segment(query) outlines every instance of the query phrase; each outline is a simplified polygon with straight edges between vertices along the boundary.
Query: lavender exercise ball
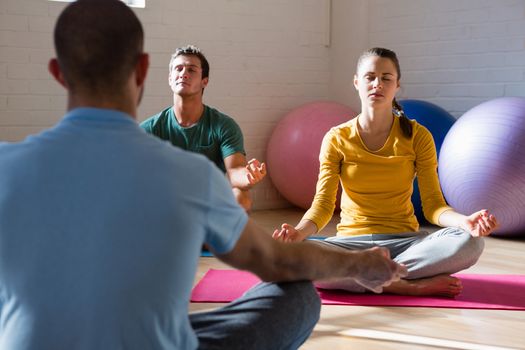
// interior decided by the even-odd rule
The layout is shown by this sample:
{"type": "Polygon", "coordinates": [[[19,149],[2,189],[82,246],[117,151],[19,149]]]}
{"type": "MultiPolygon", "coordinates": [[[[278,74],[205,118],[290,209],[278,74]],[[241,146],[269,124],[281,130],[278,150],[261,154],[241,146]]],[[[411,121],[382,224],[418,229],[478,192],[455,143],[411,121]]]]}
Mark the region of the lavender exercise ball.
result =
{"type": "MultiPolygon", "coordinates": [[[[426,101],[413,99],[399,100],[407,117],[411,119],[414,119],[420,124],[427,128],[432,135],[435,143],[437,155],[439,155],[442,144],[446,135],[456,120],[453,116],[440,106],[426,101]]],[[[413,193],[411,197],[416,217],[421,224],[426,222],[423,212],[418,183],[416,178],[413,185],[413,193]]]]}
{"type": "Polygon", "coordinates": [[[481,209],[489,209],[497,218],[501,227],[493,234],[500,236],[525,236],[525,98],[505,97],[484,102],[468,111],[454,123],[444,139],[439,156],[439,178],[446,201],[459,212],[465,214],[470,214],[481,209]]]}

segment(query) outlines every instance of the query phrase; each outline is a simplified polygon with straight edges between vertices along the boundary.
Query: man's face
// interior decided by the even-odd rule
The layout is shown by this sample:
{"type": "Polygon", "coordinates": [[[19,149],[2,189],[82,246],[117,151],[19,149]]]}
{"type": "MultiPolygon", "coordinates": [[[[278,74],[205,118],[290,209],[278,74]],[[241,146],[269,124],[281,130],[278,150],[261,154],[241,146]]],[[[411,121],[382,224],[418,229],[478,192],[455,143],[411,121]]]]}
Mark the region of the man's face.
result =
{"type": "Polygon", "coordinates": [[[202,91],[206,86],[208,82],[208,78],[202,78],[202,69],[200,61],[198,57],[191,55],[181,55],[176,57],[171,66],[171,70],[169,74],[169,85],[174,93],[182,97],[193,96],[191,95],[202,94],[202,91]]]}

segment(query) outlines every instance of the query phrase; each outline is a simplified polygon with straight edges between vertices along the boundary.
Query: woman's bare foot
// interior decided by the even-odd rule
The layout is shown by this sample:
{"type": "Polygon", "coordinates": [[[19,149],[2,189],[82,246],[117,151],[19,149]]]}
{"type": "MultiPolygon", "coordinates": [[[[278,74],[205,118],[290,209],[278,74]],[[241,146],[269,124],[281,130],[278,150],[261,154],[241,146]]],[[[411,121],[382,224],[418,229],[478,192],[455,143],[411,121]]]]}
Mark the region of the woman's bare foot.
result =
{"type": "Polygon", "coordinates": [[[454,297],[460,294],[462,290],[461,282],[458,278],[447,275],[437,275],[437,276],[426,278],[411,280],[407,280],[403,279],[393,283],[387,287],[383,288],[384,292],[401,295],[424,296],[437,296],[454,297]]]}

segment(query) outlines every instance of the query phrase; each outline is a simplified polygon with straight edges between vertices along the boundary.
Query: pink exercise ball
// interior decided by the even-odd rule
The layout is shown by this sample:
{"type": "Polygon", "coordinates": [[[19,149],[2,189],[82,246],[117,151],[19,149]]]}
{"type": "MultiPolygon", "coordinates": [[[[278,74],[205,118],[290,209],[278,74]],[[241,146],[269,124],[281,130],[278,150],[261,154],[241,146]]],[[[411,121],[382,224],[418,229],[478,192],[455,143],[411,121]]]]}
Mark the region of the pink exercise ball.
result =
{"type": "Polygon", "coordinates": [[[504,97],[485,102],[469,110],[456,121],[445,137],[439,156],[439,176],[444,196],[449,204],[463,214],[470,214],[481,209],[489,209],[498,219],[500,226],[494,235],[507,236],[525,236],[525,98],[515,97],[504,97]]]}
{"type": "Polygon", "coordinates": [[[319,152],[323,137],[332,127],[343,123],[353,118],[358,114],[349,107],[340,103],[325,101],[319,101],[306,104],[292,110],[277,124],[271,136],[267,149],[266,159],[269,175],[273,183],[281,195],[291,203],[304,209],[309,209],[315,193],[319,170],[319,152]]]}

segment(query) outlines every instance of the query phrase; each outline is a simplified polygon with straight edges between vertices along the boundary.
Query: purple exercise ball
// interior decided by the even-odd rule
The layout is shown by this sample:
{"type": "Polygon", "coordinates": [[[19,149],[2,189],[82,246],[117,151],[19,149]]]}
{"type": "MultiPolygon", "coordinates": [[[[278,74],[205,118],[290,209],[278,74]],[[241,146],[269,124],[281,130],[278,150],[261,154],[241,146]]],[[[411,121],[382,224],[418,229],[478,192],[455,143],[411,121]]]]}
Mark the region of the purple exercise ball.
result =
{"type": "Polygon", "coordinates": [[[485,102],[467,111],[452,127],[444,139],[439,156],[439,176],[442,189],[447,202],[459,212],[468,215],[482,209],[489,209],[498,219],[500,227],[494,234],[501,236],[525,236],[525,98],[513,97],[504,97],[485,102]]]}
{"type": "Polygon", "coordinates": [[[356,113],[349,107],[339,103],[327,101],[319,101],[306,104],[292,110],[277,124],[270,138],[267,149],[266,160],[269,175],[274,185],[282,196],[293,204],[304,209],[308,209],[314,198],[319,170],[319,152],[323,137],[331,127],[341,124],[355,117],[356,113]]]}
{"type": "MultiPolygon", "coordinates": [[[[409,119],[414,119],[420,124],[424,126],[432,134],[436,148],[436,152],[438,156],[444,139],[446,135],[456,120],[453,116],[440,106],[427,101],[412,99],[408,99],[404,100],[400,100],[399,103],[402,107],[405,114],[409,119]]],[[[419,222],[423,223],[427,222],[423,212],[419,188],[417,178],[413,184],[413,192],[411,198],[412,203],[414,208],[414,212],[419,222]]]]}

